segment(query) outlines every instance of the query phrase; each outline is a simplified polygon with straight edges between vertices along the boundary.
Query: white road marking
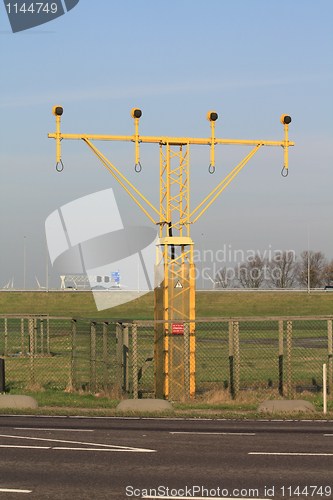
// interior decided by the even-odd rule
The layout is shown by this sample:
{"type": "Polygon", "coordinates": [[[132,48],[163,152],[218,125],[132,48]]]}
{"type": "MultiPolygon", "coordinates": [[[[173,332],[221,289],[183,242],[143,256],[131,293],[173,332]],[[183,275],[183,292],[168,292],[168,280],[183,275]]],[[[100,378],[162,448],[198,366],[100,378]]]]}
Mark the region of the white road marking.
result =
{"type": "Polygon", "coordinates": [[[0,488],[0,492],[17,493],[30,493],[33,491],[31,490],[24,490],[14,489],[0,488]]]}
{"type": "Polygon", "coordinates": [[[32,449],[51,449],[51,447],[36,446],[32,446],[14,445],[0,445],[0,448],[15,448],[32,449]]]}
{"type": "Polygon", "coordinates": [[[56,450],[79,451],[96,451],[117,452],[147,452],[147,450],[135,449],[126,449],[104,448],[88,448],[60,447],[52,447],[34,446],[12,445],[0,445],[0,448],[4,448],[25,449],[36,449],[41,450],[39,449],[48,450],[56,450]]]}
{"type": "Polygon", "coordinates": [[[58,416],[50,415],[35,415],[17,414],[9,414],[7,415],[1,415],[1,417],[10,417],[14,418],[18,417],[33,418],[67,418],[67,416],[63,416],[57,415],[58,416]]]}
{"type": "Polygon", "coordinates": [[[250,452],[247,454],[252,455],[271,455],[290,456],[333,456],[333,453],[310,453],[284,452],[250,452]]]}
{"type": "MultiPolygon", "coordinates": [[[[102,448],[103,449],[96,448],[79,448],[59,447],[54,447],[51,449],[55,450],[59,450],[80,451],[95,451],[116,452],[146,452],[148,451],[144,449],[122,449],[102,448]]],[[[154,450],[147,450],[149,451],[156,451],[154,450]]]]}
{"type": "MultiPolygon", "coordinates": [[[[161,420],[161,418],[159,417],[138,417],[142,420],[161,420]]],[[[174,421],[182,420],[186,420],[183,418],[179,417],[175,417],[173,418],[163,418],[163,420],[176,420],[174,421]]],[[[208,420],[206,419],[201,419],[204,420],[208,420]]],[[[121,418],[120,416],[119,418],[121,418]]],[[[128,418],[130,418],[129,416],[128,418]]]]}
{"type": "Polygon", "coordinates": [[[333,436],[333,434],[324,434],[324,436],[333,436]]]}
{"type": "Polygon", "coordinates": [[[156,452],[156,450],[137,448],[115,445],[102,444],[98,443],[85,442],[71,441],[55,439],[47,438],[42,438],[22,436],[12,435],[1,435],[0,433],[0,437],[3,437],[17,439],[22,439],[42,441],[53,442],[60,443],[75,444],[90,446],[101,447],[111,449],[117,449],[125,451],[134,452],[132,451],[141,452],[156,452]]]}
{"type": "Polygon", "coordinates": [[[171,434],[182,434],[209,435],[235,435],[239,436],[248,435],[255,435],[255,433],[235,432],[205,432],[187,431],[189,432],[183,431],[175,431],[173,432],[168,432],[171,434]]]}
{"type": "Polygon", "coordinates": [[[113,417],[95,416],[90,416],[81,415],[77,416],[69,416],[69,418],[78,419],[102,419],[127,420],[139,420],[142,418],[140,417],[113,417]]]}
{"type": "Polygon", "coordinates": [[[24,427],[22,428],[18,427],[13,429],[18,430],[30,430],[45,431],[49,431],[74,432],[94,432],[94,430],[78,429],[72,429],[54,428],[28,428],[24,427]]]}

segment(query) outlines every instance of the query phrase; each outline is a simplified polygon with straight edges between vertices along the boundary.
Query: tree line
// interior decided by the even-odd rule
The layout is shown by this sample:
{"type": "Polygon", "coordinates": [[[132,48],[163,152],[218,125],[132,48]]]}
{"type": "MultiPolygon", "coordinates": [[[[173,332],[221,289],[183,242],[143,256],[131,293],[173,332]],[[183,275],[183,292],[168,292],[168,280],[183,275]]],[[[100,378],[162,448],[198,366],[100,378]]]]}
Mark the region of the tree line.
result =
{"type": "Polygon", "coordinates": [[[246,288],[322,288],[333,283],[333,259],[330,261],[326,258],[323,252],[303,251],[298,259],[293,251],[286,251],[279,254],[270,260],[259,255],[254,256],[247,258],[245,262],[240,263],[233,267],[228,268],[225,266],[216,273],[215,280],[216,286],[222,288],[235,288],[239,287],[246,288]]]}

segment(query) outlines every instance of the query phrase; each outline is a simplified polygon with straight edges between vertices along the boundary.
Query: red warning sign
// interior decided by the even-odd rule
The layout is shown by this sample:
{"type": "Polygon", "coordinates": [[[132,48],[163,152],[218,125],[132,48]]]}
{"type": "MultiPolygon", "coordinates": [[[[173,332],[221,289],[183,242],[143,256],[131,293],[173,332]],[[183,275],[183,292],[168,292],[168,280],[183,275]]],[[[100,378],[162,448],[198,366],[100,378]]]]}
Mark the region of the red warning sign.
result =
{"type": "Polygon", "coordinates": [[[184,333],[184,327],[183,323],[173,323],[172,326],[172,334],[175,335],[183,335],[184,333]]]}

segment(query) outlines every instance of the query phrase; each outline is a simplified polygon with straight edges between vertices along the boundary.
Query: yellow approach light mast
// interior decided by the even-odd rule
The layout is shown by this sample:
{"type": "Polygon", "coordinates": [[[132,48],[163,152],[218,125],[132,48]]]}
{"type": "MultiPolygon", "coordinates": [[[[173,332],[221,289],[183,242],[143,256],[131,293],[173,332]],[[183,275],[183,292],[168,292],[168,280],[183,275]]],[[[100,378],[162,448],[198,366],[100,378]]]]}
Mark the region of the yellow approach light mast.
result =
{"type": "Polygon", "coordinates": [[[211,126],[211,136],[206,138],[139,136],[139,121],[142,115],[141,109],[133,108],[130,114],[134,120],[135,132],[130,136],[114,135],[62,134],[60,130],[60,123],[63,110],[62,106],[54,106],[53,113],[56,117],[57,131],[47,137],[56,139],[57,147],[57,160],[56,169],[60,172],[63,168],[61,153],[61,139],[72,139],[83,140],[153,223],[159,226],[159,238],[156,248],[154,303],[155,330],[154,353],[155,377],[155,396],[174,400],[189,396],[195,398],[195,267],[193,261],[193,242],[190,236],[190,225],[197,221],[201,216],[262,146],[279,146],[284,148],[284,165],[282,171],[283,176],[288,175],[288,148],[295,145],[288,138],[288,131],[291,120],[290,116],[285,114],[281,116],[281,122],[284,126],[284,140],[280,141],[219,139],[215,137],[215,123],[218,118],[217,112],[208,111],[207,118],[211,126]],[[97,148],[91,141],[122,141],[133,142],[135,146],[135,171],[141,172],[140,153],[140,143],[159,144],[159,167],[160,171],[159,184],[159,207],[154,207],[97,148]],[[215,145],[245,145],[254,147],[249,154],[232,170],[194,210],[190,210],[189,165],[189,145],[208,145],[210,149],[210,158],[209,173],[215,173],[215,145]]]}

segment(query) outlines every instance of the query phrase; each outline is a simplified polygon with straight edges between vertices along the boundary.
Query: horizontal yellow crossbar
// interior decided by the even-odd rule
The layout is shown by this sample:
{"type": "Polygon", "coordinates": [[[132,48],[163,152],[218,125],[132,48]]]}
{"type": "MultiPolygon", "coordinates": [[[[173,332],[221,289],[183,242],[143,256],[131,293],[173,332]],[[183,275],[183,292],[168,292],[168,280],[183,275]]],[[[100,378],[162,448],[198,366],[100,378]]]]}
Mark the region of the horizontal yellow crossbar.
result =
{"type": "MultiPolygon", "coordinates": [[[[129,136],[115,135],[100,135],[78,134],[55,134],[48,134],[48,137],[56,139],[59,137],[61,139],[86,140],[125,141],[135,142],[137,140],[142,143],[152,143],[166,145],[166,144],[173,145],[184,145],[188,144],[207,145],[211,145],[211,138],[194,138],[155,136],[137,136],[133,135],[129,136]]],[[[214,144],[236,145],[237,144],[242,145],[257,146],[255,145],[268,146],[294,146],[294,142],[284,141],[274,141],[252,140],[215,139],[214,144]]]]}
{"type": "Polygon", "coordinates": [[[156,245],[183,245],[185,246],[194,244],[191,238],[189,237],[172,237],[168,236],[170,237],[165,237],[161,238],[157,241],[156,245]]]}

